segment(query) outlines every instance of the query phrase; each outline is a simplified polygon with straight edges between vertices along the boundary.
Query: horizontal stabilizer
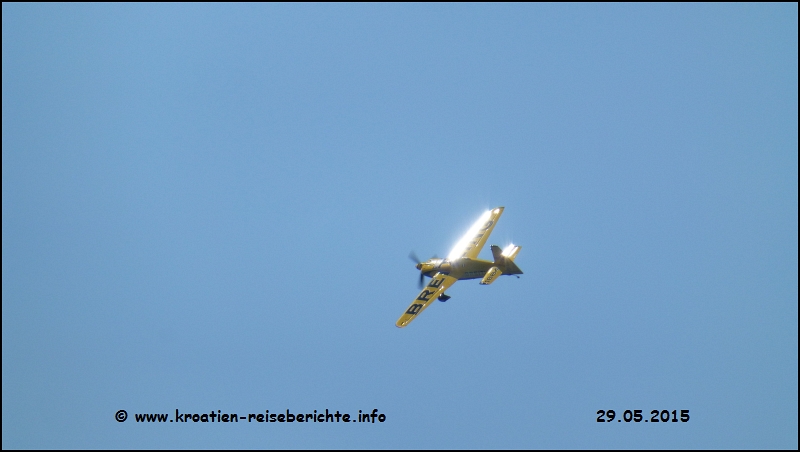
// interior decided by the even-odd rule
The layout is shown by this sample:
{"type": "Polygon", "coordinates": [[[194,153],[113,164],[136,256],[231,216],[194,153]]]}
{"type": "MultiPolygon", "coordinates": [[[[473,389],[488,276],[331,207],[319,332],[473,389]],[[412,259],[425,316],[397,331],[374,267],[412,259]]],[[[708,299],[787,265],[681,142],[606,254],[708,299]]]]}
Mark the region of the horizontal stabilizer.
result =
{"type": "Polygon", "coordinates": [[[514,260],[521,249],[521,246],[513,245],[509,245],[505,250],[504,249],[502,254],[510,260],[514,260]]]}
{"type": "Polygon", "coordinates": [[[512,245],[508,246],[505,250],[501,250],[498,246],[492,244],[491,249],[496,266],[502,271],[502,274],[513,275],[523,273],[513,261],[521,248],[520,246],[512,245]]]}
{"type": "Polygon", "coordinates": [[[496,266],[490,268],[486,273],[480,283],[482,285],[489,285],[501,275],[502,275],[502,271],[496,266]]]}

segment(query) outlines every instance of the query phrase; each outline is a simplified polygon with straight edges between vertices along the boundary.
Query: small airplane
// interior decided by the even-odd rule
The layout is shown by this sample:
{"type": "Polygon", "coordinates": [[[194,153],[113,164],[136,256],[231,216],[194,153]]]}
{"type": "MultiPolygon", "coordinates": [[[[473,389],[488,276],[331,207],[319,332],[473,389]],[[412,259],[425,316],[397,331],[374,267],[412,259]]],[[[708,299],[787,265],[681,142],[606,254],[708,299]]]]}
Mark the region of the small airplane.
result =
{"type": "Polygon", "coordinates": [[[498,207],[487,211],[478,219],[456,245],[446,259],[433,258],[421,263],[413,253],[409,256],[417,263],[416,267],[420,272],[420,287],[422,288],[425,276],[430,277],[431,280],[396,323],[397,327],[404,328],[435,300],[444,302],[451,298],[444,292],[458,280],[475,279],[481,278],[480,284],[485,285],[492,284],[500,275],[518,275],[523,273],[513,261],[522,247],[512,244],[503,249],[495,245],[491,246],[494,262],[483,260],[477,258],[503,211],[505,207],[498,207]]]}

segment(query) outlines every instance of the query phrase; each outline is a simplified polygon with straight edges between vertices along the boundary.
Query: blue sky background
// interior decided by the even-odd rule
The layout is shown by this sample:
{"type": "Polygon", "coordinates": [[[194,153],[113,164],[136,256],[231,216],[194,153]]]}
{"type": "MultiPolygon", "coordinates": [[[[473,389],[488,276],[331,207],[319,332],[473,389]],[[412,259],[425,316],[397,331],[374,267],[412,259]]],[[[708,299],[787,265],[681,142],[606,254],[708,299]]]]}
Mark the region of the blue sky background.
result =
{"type": "Polygon", "coordinates": [[[546,448],[798,448],[798,5],[50,5],[2,4],[2,448],[546,448]],[[502,278],[489,287],[463,280],[405,330],[393,325],[417,294],[417,271],[406,255],[443,256],[484,209],[507,207],[489,243],[520,243],[522,278],[502,278]],[[378,409],[388,417],[384,424],[136,424],[133,413],[169,413],[180,412],[240,412],[378,409]],[[596,423],[598,410],[690,410],[689,423],[596,423]],[[129,411],[127,423],[113,420],[118,409],[129,411]]]}

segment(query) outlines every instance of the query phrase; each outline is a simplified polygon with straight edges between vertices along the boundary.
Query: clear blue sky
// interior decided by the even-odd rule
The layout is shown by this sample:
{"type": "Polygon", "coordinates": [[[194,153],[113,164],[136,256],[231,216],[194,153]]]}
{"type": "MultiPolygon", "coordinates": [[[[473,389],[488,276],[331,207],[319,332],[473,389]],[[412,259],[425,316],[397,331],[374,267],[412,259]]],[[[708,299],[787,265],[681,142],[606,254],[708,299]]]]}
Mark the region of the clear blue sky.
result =
{"type": "Polygon", "coordinates": [[[2,448],[618,448],[798,448],[798,4],[610,5],[51,5],[2,4],[2,448]],[[450,289],[451,301],[433,305],[405,330],[394,324],[417,293],[417,271],[406,255],[443,256],[484,209],[506,206],[489,244],[519,243],[522,278],[502,277],[490,287],[463,280],[450,289]],[[351,413],[376,408],[388,418],[381,424],[144,424],[133,421],[133,413],[311,411],[327,409],[351,413]],[[598,410],[690,410],[689,423],[596,423],[598,410]],[[113,418],[121,408],[130,414],[123,424],[113,418]]]}

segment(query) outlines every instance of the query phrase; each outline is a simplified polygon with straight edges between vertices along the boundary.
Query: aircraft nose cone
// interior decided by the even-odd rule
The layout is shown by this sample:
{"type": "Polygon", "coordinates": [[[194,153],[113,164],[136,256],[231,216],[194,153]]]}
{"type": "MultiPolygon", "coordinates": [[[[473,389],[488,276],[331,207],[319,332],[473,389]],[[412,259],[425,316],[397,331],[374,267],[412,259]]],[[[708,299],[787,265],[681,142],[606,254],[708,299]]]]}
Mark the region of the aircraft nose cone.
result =
{"type": "Polygon", "coordinates": [[[415,267],[419,270],[421,270],[422,266],[421,262],[420,264],[419,262],[415,267]]]}

